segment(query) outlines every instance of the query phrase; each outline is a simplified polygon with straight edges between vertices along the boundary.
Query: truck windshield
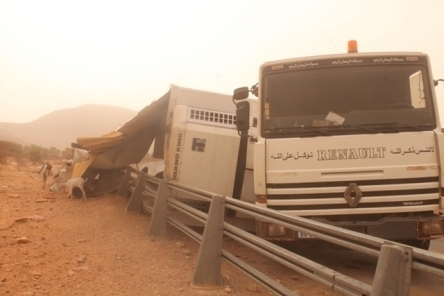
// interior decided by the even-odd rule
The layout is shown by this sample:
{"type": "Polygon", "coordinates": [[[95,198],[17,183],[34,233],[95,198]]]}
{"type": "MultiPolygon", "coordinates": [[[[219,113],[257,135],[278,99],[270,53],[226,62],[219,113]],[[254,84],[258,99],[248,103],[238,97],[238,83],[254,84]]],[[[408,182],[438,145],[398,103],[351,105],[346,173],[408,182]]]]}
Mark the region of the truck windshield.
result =
{"type": "Polygon", "coordinates": [[[262,86],[262,129],[264,136],[271,135],[277,136],[281,135],[296,136],[313,135],[320,136],[340,134],[359,133],[400,132],[406,131],[431,130],[436,127],[430,88],[426,67],[421,64],[391,64],[389,65],[375,65],[328,67],[299,70],[289,70],[267,74],[263,77],[262,86]]]}

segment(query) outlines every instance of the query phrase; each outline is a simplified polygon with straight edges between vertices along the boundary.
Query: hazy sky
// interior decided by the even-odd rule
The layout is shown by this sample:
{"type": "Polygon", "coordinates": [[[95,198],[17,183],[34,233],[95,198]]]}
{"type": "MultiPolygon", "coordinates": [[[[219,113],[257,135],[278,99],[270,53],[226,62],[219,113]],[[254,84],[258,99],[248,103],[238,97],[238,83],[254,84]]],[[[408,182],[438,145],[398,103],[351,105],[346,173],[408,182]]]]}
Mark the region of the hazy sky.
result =
{"type": "MultiPolygon", "coordinates": [[[[256,1],[165,1],[22,1],[0,0],[0,122],[29,122],[57,109],[77,107],[84,104],[102,104],[126,107],[138,111],[168,91],[170,84],[229,94],[237,87],[251,85],[257,82],[259,65],[266,61],[323,54],[345,53],[348,39],[357,39],[360,52],[401,51],[418,51],[430,54],[434,78],[444,78],[444,0],[410,1],[406,0],[362,1],[354,0],[256,1]]],[[[437,89],[439,99],[444,100],[444,82],[437,89]]]]}

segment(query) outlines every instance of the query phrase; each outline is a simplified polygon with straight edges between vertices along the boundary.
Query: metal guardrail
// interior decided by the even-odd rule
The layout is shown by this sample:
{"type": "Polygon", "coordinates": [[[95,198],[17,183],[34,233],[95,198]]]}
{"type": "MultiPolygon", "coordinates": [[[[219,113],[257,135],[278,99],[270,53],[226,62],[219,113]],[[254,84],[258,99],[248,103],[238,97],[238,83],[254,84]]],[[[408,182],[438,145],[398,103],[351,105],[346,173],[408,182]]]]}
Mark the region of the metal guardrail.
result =
{"type": "MultiPolygon", "coordinates": [[[[398,286],[403,286],[404,291],[397,291],[403,295],[409,290],[411,268],[422,271],[444,278],[444,256],[434,253],[396,243],[300,217],[289,216],[273,210],[258,207],[254,205],[228,197],[221,197],[213,193],[158,179],[132,169],[128,169],[117,194],[126,196],[127,192],[132,192],[127,210],[140,210],[141,206],[153,213],[149,230],[155,234],[166,235],[166,229],[164,225],[166,221],[185,233],[198,242],[205,243],[205,232],[203,237],[180,221],[169,216],[166,211],[166,206],[182,213],[202,223],[206,229],[212,224],[218,224],[218,222],[211,221],[210,215],[189,206],[171,197],[169,191],[179,191],[191,195],[195,198],[211,203],[210,211],[216,201],[223,204],[224,208],[231,209],[245,214],[262,221],[281,225],[292,230],[305,233],[325,241],[372,256],[379,258],[377,270],[373,287],[344,275],[298,255],[229,224],[222,219],[216,227],[223,228],[223,234],[285,266],[335,290],[346,295],[382,295],[389,289],[398,289],[398,286]],[[388,273],[392,276],[389,281],[383,277],[388,273]],[[404,265],[398,266],[392,262],[400,262],[404,265]],[[393,275],[398,279],[393,281],[393,275]],[[162,218],[155,218],[156,214],[162,218]],[[396,268],[401,270],[392,270],[396,268]]],[[[239,268],[275,293],[281,295],[294,295],[294,293],[237,258],[226,251],[220,250],[224,259],[239,268]]]]}

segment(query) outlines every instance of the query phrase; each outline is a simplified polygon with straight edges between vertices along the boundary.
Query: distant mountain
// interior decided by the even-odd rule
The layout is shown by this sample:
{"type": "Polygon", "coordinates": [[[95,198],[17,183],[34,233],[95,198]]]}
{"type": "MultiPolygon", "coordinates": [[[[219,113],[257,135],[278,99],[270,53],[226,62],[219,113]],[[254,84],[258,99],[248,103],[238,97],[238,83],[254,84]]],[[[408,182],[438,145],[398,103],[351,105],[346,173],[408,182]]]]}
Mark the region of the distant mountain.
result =
{"type": "Polygon", "coordinates": [[[138,112],[126,108],[102,105],[91,105],[87,104],[76,108],[58,110],[43,116],[38,119],[28,123],[14,123],[0,122],[0,140],[12,141],[24,145],[34,144],[46,148],[54,147],[60,150],[70,147],[72,142],[76,142],[76,138],[80,136],[100,136],[111,131],[116,129],[135,116],[138,112]]]}

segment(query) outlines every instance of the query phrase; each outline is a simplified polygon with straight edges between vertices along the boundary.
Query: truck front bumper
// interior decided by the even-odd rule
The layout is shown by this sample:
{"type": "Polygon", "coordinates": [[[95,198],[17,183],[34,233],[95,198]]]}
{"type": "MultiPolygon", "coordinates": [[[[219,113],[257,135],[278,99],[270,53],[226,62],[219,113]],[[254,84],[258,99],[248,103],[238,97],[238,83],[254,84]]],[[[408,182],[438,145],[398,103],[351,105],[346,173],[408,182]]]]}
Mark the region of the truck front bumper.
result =
{"type": "MultiPolygon", "coordinates": [[[[321,218],[313,218],[314,220],[331,225],[385,239],[397,241],[402,240],[426,240],[437,239],[443,237],[444,221],[444,216],[415,217],[387,217],[375,222],[343,222],[335,223],[321,218]]],[[[256,221],[256,231],[259,236],[265,239],[270,240],[286,241],[311,238],[313,237],[288,229],[283,229],[277,225],[261,221],[256,221]]]]}

